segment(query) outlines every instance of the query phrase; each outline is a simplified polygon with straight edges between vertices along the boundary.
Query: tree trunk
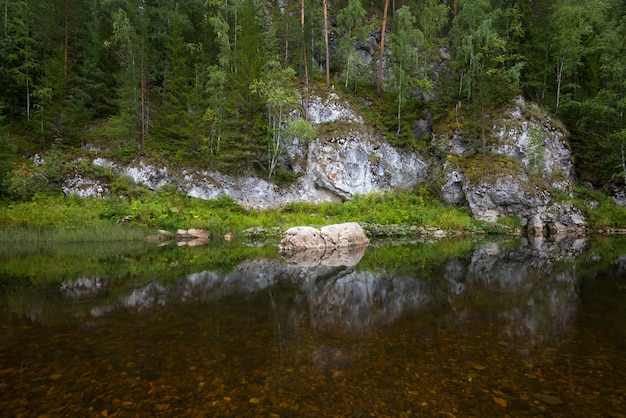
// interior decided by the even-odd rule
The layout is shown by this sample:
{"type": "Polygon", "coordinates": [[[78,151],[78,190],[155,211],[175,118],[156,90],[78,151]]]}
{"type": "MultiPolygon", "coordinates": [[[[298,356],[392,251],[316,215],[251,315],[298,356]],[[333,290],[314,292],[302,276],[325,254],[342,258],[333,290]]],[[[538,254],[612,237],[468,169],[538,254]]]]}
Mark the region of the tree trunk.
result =
{"type": "Polygon", "coordinates": [[[303,111],[304,115],[304,119],[308,121],[309,99],[309,90],[308,67],[308,62],[306,50],[305,31],[305,0],[301,0],[301,23],[302,45],[303,53],[304,73],[305,77],[304,98],[304,107],[303,111]]]}
{"type": "Polygon", "coordinates": [[[624,140],[622,140],[621,145],[621,155],[622,169],[622,173],[624,178],[625,184],[626,182],[626,155],[625,144],[624,140]]]}
{"type": "Polygon", "coordinates": [[[30,122],[30,110],[31,106],[30,101],[30,92],[29,75],[27,70],[26,85],[26,105],[27,121],[30,122]]]}
{"type": "Polygon", "coordinates": [[[98,4],[98,0],[93,0],[94,13],[95,31],[95,32],[99,32],[99,21],[98,4]]]}
{"type": "Polygon", "coordinates": [[[146,89],[145,66],[145,56],[144,52],[145,34],[142,38],[141,65],[141,128],[140,149],[142,153],[145,151],[146,123],[147,125],[146,98],[146,89]]]}
{"type": "Polygon", "coordinates": [[[379,100],[382,95],[382,82],[383,64],[385,52],[385,34],[386,30],[387,16],[389,4],[389,0],[385,0],[382,24],[381,31],[381,40],[379,54],[378,78],[377,81],[377,93],[379,100]]]}
{"type": "Polygon", "coordinates": [[[324,27],[325,54],[326,62],[325,61],[326,79],[326,89],[330,88],[330,75],[329,46],[328,28],[327,5],[327,0],[323,0],[323,5],[324,27]]]}
{"type": "Polygon", "coordinates": [[[289,18],[288,7],[288,3],[286,4],[285,19],[285,55],[284,53],[285,64],[288,64],[289,54],[289,18]]]}
{"type": "Polygon", "coordinates": [[[564,63],[565,62],[561,61],[557,69],[557,92],[556,101],[555,112],[559,113],[558,112],[559,107],[560,103],[561,88],[562,80],[562,75],[564,63]]]}
{"type": "Polygon", "coordinates": [[[482,93],[481,94],[481,140],[482,156],[483,160],[486,160],[486,144],[485,123],[485,112],[484,101],[482,93]]]}
{"type": "Polygon", "coordinates": [[[64,80],[68,79],[67,78],[68,68],[69,44],[69,9],[70,5],[69,4],[69,0],[66,0],[65,15],[65,22],[64,45],[64,80]]]}
{"type": "Polygon", "coordinates": [[[4,35],[5,39],[7,38],[8,34],[8,0],[5,0],[4,17],[4,35]]]}

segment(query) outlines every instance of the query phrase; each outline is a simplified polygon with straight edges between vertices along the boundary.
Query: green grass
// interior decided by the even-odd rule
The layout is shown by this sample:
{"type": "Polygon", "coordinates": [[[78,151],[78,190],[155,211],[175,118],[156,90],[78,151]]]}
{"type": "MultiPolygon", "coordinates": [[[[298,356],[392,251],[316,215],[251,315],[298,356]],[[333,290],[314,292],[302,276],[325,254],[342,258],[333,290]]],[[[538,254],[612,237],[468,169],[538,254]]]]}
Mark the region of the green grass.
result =
{"type": "Polygon", "coordinates": [[[591,228],[595,229],[616,228],[622,228],[626,227],[626,208],[619,206],[610,198],[600,191],[589,189],[581,186],[576,188],[575,193],[575,204],[581,208],[587,219],[591,228]]]}
{"type": "MultiPolygon", "coordinates": [[[[435,228],[450,232],[488,234],[509,234],[520,230],[520,221],[514,218],[504,218],[498,223],[490,224],[474,220],[468,209],[444,204],[426,188],[403,192],[377,193],[354,197],[352,201],[319,204],[293,203],[277,209],[259,210],[246,210],[227,197],[207,201],[189,197],[170,187],[157,191],[144,190],[130,198],[84,199],[52,195],[38,194],[30,201],[0,204],[0,242],[27,241],[86,242],[135,240],[153,234],[158,229],[173,231],[177,229],[204,228],[218,235],[230,232],[236,234],[253,227],[271,230],[283,230],[293,226],[304,225],[316,227],[343,222],[358,222],[367,229],[367,225],[375,226],[377,231],[383,231],[386,225],[391,233],[414,231],[418,228],[435,228]],[[390,226],[406,227],[398,229],[390,226]]],[[[578,188],[576,202],[584,211],[592,229],[623,227],[626,223],[626,209],[618,206],[602,193],[578,188]]]]}
{"type": "Polygon", "coordinates": [[[307,225],[316,227],[343,222],[357,222],[364,224],[414,226],[464,232],[478,232],[482,225],[475,221],[466,209],[443,204],[423,190],[412,192],[377,194],[357,196],[351,201],[319,204],[293,203],[281,208],[265,210],[246,210],[227,197],[207,201],[188,197],[171,188],[155,192],[146,192],[139,198],[131,199],[112,197],[105,199],[84,199],[69,197],[38,195],[31,201],[0,206],[0,228],[4,229],[0,237],[0,241],[61,241],[65,242],[127,240],[152,234],[157,229],[171,230],[194,228],[205,228],[219,234],[229,232],[238,233],[252,227],[285,229],[297,225],[307,225]]]}

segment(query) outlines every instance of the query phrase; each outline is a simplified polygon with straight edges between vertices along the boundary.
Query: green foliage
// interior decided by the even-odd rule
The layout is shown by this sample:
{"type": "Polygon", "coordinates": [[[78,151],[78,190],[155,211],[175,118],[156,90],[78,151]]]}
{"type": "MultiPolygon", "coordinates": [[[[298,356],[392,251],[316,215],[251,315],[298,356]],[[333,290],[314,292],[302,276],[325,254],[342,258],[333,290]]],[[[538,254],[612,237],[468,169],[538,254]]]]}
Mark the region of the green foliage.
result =
{"type": "Polygon", "coordinates": [[[577,200],[577,204],[586,216],[590,226],[592,229],[617,228],[623,228],[626,223],[626,208],[619,206],[611,199],[601,192],[596,190],[591,190],[582,186],[578,186],[575,191],[575,196],[577,200]]]}
{"type": "Polygon", "coordinates": [[[343,61],[344,82],[344,86],[347,91],[351,80],[353,81],[353,91],[357,92],[358,81],[363,77],[366,70],[366,62],[356,49],[357,43],[363,42],[368,33],[371,28],[364,24],[364,20],[366,12],[362,5],[361,0],[349,0],[347,5],[337,14],[337,24],[343,35],[339,42],[339,47],[340,55],[343,61]]]}
{"type": "Polygon", "coordinates": [[[446,261],[453,257],[460,258],[469,257],[474,243],[467,239],[446,239],[433,243],[412,243],[408,245],[387,245],[368,248],[368,255],[358,264],[357,268],[366,270],[372,268],[380,269],[401,276],[405,274],[415,275],[418,271],[424,278],[437,277],[436,273],[439,269],[444,268],[446,261]]]}
{"type": "Polygon", "coordinates": [[[403,6],[394,13],[395,27],[389,38],[390,60],[390,76],[396,96],[397,110],[397,125],[396,134],[400,134],[402,125],[402,113],[408,99],[415,89],[428,92],[432,89],[431,82],[423,76],[423,70],[419,64],[419,56],[418,49],[424,42],[424,35],[416,26],[416,18],[412,15],[409,6],[403,6]]]}
{"type": "Polygon", "coordinates": [[[59,150],[52,150],[43,156],[43,163],[38,165],[28,160],[14,161],[12,170],[5,176],[3,187],[6,191],[13,199],[23,201],[31,199],[37,194],[46,193],[61,193],[61,187],[65,172],[63,163],[64,159],[62,152],[59,150]]]}
{"type": "Polygon", "coordinates": [[[546,134],[535,127],[528,132],[529,137],[528,156],[530,170],[539,175],[543,171],[545,164],[544,158],[545,148],[546,134]]]}
{"type": "Polygon", "coordinates": [[[0,196],[8,194],[8,184],[4,182],[6,177],[13,167],[13,161],[17,159],[15,152],[17,151],[17,147],[11,139],[8,133],[2,133],[0,130],[0,196]]]}
{"type": "Polygon", "coordinates": [[[294,87],[292,81],[295,75],[295,71],[289,67],[283,68],[280,62],[276,60],[269,60],[260,79],[254,79],[250,85],[250,89],[252,93],[258,94],[265,99],[266,103],[268,123],[267,127],[268,135],[268,156],[267,167],[268,177],[271,178],[275,173],[285,151],[285,147],[283,139],[285,132],[285,124],[287,121],[287,115],[297,108],[299,95],[297,91],[294,87]]]}
{"type": "MultiPolygon", "coordinates": [[[[70,153],[94,139],[92,128],[107,119],[97,138],[107,144],[107,156],[127,164],[139,153],[166,156],[170,160],[240,174],[268,173],[277,182],[291,182],[295,176],[282,164],[287,137],[310,138],[316,135],[312,126],[297,115],[305,103],[304,69],[313,83],[320,82],[324,56],[321,8],[307,1],[302,22],[299,2],[217,1],[189,0],[182,3],[160,0],[138,3],[124,0],[52,0],[45,2],[10,0],[3,2],[3,23],[0,38],[0,194],[21,203],[38,195],[60,193],[60,178],[73,167],[53,164],[54,156],[43,166],[35,166],[17,155],[45,154],[57,146],[70,153]]],[[[329,2],[331,45],[331,70],[339,87],[366,119],[371,129],[381,131],[393,145],[416,151],[433,150],[439,155],[442,147],[426,143],[431,138],[415,138],[411,126],[426,110],[439,121],[437,130],[448,133],[461,129],[473,150],[484,149],[493,117],[503,103],[520,93],[557,112],[571,133],[572,154],[580,177],[600,184],[626,176],[626,99],[626,27],[624,2],[578,0],[515,2],[476,0],[418,0],[396,5],[389,17],[384,83],[388,90],[379,100],[374,89],[378,28],[384,2],[366,4],[359,0],[329,2]]],[[[104,211],[103,218],[112,221],[133,208],[142,223],[172,224],[187,218],[143,204],[150,191],[104,173],[91,173],[106,176],[115,194],[138,206],[104,211]]],[[[432,216],[404,211],[388,217],[429,223],[432,216]]],[[[536,173],[542,170],[540,147],[531,147],[531,163],[536,173]]],[[[343,132],[348,126],[317,127],[343,132]]],[[[353,203],[346,205],[346,213],[353,213],[353,203]]]]}
{"type": "Polygon", "coordinates": [[[194,228],[205,228],[219,233],[232,232],[236,233],[252,227],[283,228],[298,225],[324,226],[328,224],[354,221],[378,225],[435,228],[452,231],[478,231],[476,224],[467,210],[441,204],[426,192],[390,194],[376,194],[357,196],[354,200],[341,203],[325,203],[318,205],[299,203],[292,203],[282,208],[263,211],[246,210],[227,197],[206,201],[185,196],[172,187],[167,187],[157,192],[144,191],[130,198],[113,196],[105,199],[82,199],[70,196],[62,197],[44,194],[38,194],[30,201],[0,207],[0,226],[11,227],[52,227],[73,228],[91,225],[127,225],[172,230],[194,228]]]}

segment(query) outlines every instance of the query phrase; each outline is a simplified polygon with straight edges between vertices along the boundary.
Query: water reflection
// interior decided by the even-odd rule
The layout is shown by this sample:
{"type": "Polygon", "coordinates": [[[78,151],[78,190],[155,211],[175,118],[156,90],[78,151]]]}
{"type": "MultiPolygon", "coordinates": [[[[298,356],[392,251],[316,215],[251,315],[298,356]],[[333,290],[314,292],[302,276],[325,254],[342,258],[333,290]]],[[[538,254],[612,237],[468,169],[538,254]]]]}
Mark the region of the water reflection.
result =
{"type": "Polygon", "coordinates": [[[82,314],[95,317],[112,314],[121,309],[140,311],[170,304],[217,301],[223,298],[263,292],[279,284],[289,284],[297,297],[281,300],[280,309],[288,312],[294,328],[305,326],[320,329],[338,329],[355,332],[391,323],[410,312],[446,304],[461,324],[470,314],[477,315],[486,308],[497,310],[502,326],[501,334],[511,340],[522,340],[534,345],[540,342],[553,343],[570,334],[572,319],[575,315],[578,298],[576,288],[576,267],[571,263],[581,256],[586,247],[585,239],[574,239],[558,243],[550,242],[527,241],[512,247],[510,243],[486,243],[475,246],[470,254],[444,260],[436,273],[416,270],[410,274],[381,270],[363,270],[353,261],[362,259],[363,251],[357,251],[355,257],[335,259],[333,263],[308,263],[301,253],[299,260],[263,259],[246,260],[227,273],[203,271],[187,275],[168,287],[155,280],[116,296],[98,300],[98,296],[108,294],[108,281],[104,278],[79,278],[63,281],[60,287],[62,296],[74,302],[90,302],[91,308],[82,314]]]}
{"type": "Polygon", "coordinates": [[[625,406],[626,338],[623,329],[626,301],[626,247],[621,238],[594,240],[474,242],[466,244],[371,246],[362,254],[329,263],[256,256],[225,265],[223,254],[236,252],[238,248],[160,248],[158,252],[130,251],[89,262],[84,267],[70,266],[59,282],[44,280],[46,271],[23,275],[14,260],[0,266],[0,409],[13,416],[56,412],[60,415],[93,416],[97,415],[258,416],[582,416],[617,416],[625,406]],[[203,258],[220,253],[220,263],[203,258]]]}

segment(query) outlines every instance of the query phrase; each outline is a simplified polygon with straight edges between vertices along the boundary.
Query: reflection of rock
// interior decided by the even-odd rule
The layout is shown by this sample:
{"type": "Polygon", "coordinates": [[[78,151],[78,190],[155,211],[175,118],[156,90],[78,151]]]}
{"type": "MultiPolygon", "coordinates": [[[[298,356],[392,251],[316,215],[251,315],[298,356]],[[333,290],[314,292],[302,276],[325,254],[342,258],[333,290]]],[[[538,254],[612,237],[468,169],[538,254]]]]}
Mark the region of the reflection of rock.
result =
{"type": "Polygon", "coordinates": [[[319,230],[312,227],[301,226],[288,229],[279,245],[280,254],[290,263],[305,266],[313,266],[320,263],[328,265],[355,265],[362,257],[369,240],[358,223],[353,222],[326,226],[319,230]]]}
{"type": "Polygon", "coordinates": [[[193,229],[185,230],[179,229],[176,233],[177,245],[182,246],[186,245],[190,247],[208,245],[210,236],[210,231],[202,229],[193,229]]]}
{"type": "Polygon", "coordinates": [[[539,345],[556,343],[571,334],[573,319],[577,313],[578,297],[576,289],[576,269],[563,269],[563,262],[573,262],[580,257],[586,246],[586,239],[569,237],[556,242],[539,238],[528,241],[522,240],[522,245],[512,248],[493,243],[484,244],[474,249],[469,265],[463,266],[459,259],[447,261],[444,272],[449,288],[448,299],[457,312],[467,308],[467,298],[479,298],[489,295],[489,304],[490,308],[498,312],[497,316],[502,323],[501,336],[525,349],[539,345]]]}
{"type": "Polygon", "coordinates": [[[96,296],[101,293],[105,292],[108,284],[99,277],[80,277],[74,280],[65,280],[61,283],[60,290],[63,295],[69,299],[78,300],[88,299],[96,296]]]}
{"type": "Polygon", "coordinates": [[[337,248],[328,252],[326,248],[301,251],[290,254],[286,254],[284,258],[288,263],[302,267],[313,267],[317,265],[334,266],[356,266],[363,256],[367,246],[361,245],[342,248],[337,248]]]}
{"type": "MultiPolygon", "coordinates": [[[[249,295],[265,295],[273,293],[274,285],[293,293],[276,299],[276,311],[284,313],[287,324],[295,329],[306,327],[317,329],[360,331],[390,323],[412,312],[433,310],[443,321],[464,322],[468,316],[488,315],[487,319],[497,324],[498,335],[523,351],[539,345],[558,343],[570,335],[578,304],[576,268],[565,268],[580,257],[586,247],[586,239],[572,239],[555,242],[544,239],[522,240],[520,245],[489,243],[479,245],[466,257],[448,260],[433,277],[433,271],[416,269],[409,274],[382,270],[359,270],[354,267],[310,262],[305,258],[303,264],[296,265],[279,260],[257,259],[245,261],[229,272],[207,271],[192,274],[168,288],[152,283],[90,311],[93,316],[104,315],[116,309],[142,310],[156,306],[195,301],[215,301],[222,298],[249,295]],[[432,280],[439,276],[446,280],[432,280]]],[[[337,356],[332,353],[320,354],[320,359],[328,354],[333,363],[337,356]]],[[[614,268],[626,268],[626,257],[614,268]]],[[[70,298],[76,291],[63,291],[70,298]]],[[[68,287],[74,288],[86,285],[78,283],[68,287]]],[[[349,247],[355,251],[361,247],[349,247]]]]}

